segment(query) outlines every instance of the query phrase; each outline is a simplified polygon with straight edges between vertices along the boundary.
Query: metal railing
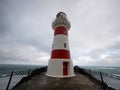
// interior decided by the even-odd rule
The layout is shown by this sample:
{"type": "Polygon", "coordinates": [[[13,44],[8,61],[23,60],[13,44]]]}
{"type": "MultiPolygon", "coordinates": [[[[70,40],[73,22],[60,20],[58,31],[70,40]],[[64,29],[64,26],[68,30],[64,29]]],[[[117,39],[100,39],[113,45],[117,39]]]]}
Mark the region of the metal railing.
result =
{"type": "MultiPolygon", "coordinates": [[[[5,80],[4,83],[0,83],[1,84],[0,87],[1,88],[1,86],[5,85],[4,86],[2,89],[2,90],[9,90],[15,86],[23,77],[28,76],[30,75],[31,71],[31,69],[28,70],[18,71],[13,71],[2,77],[0,79],[4,80],[5,80]],[[4,79],[4,78],[5,78],[6,79],[4,79]]],[[[1,80],[1,82],[2,82],[2,81],[1,80]]],[[[1,89],[0,89],[0,90],[1,90],[1,89]]]]}
{"type": "Polygon", "coordinates": [[[113,74],[109,74],[104,72],[98,71],[96,71],[88,69],[82,68],[84,69],[86,73],[88,73],[91,80],[93,80],[93,78],[97,79],[97,80],[101,81],[101,84],[103,88],[103,90],[106,90],[105,85],[106,84],[109,86],[108,83],[109,85],[109,82],[111,86],[112,85],[111,87],[110,85],[110,87],[117,89],[115,90],[120,90],[120,88],[118,87],[119,88],[113,87],[112,86],[115,86],[111,84],[113,83],[110,83],[114,80],[115,82],[114,83],[116,86],[119,86],[120,83],[120,77],[116,76],[113,74]],[[119,83],[116,82],[118,81],[119,83]],[[117,83],[118,85],[115,84],[117,83]],[[113,79],[113,80],[112,80],[112,79],[113,79]],[[110,81],[110,80],[111,80],[111,81],[110,81]]]}
{"type": "MultiPolygon", "coordinates": [[[[25,82],[27,86],[27,83],[30,79],[39,74],[42,73],[47,70],[47,69],[46,65],[45,67],[35,68],[37,69],[32,69],[21,71],[14,71],[16,72],[13,71],[4,78],[7,78],[7,82],[3,84],[6,84],[4,85],[5,87],[1,90],[16,90],[14,88],[18,85],[24,82],[25,82]],[[16,81],[17,79],[17,83],[16,81]]],[[[2,86],[1,84],[0,86],[2,86]]]]}

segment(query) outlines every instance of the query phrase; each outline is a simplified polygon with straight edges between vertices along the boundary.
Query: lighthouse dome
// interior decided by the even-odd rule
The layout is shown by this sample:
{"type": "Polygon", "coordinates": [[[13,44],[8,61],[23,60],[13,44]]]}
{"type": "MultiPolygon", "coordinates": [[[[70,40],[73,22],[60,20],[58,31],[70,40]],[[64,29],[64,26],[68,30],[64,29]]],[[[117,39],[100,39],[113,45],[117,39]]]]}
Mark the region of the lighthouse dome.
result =
{"type": "Polygon", "coordinates": [[[55,20],[53,21],[52,26],[52,27],[54,31],[56,27],[63,26],[67,28],[67,30],[69,30],[71,26],[71,25],[68,19],[67,20],[67,15],[63,12],[59,12],[56,16],[55,20]]]}
{"type": "Polygon", "coordinates": [[[59,12],[57,15],[57,17],[61,16],[66,17],[68,16],[63,12],[59,12]]]}

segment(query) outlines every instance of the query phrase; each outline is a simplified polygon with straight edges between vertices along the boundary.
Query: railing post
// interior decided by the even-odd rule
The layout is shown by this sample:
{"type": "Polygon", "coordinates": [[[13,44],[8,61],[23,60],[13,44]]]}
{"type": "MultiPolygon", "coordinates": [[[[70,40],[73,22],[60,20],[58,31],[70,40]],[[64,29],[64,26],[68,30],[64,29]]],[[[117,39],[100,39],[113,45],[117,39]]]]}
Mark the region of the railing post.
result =
{"type": "Polygon", "coordinates": [[[28,77],[30,75],[31,69],[29,69],[28,72],[28,77]]]}
{"type": "Polygon", "coordinates": [[[14,71],[12,71],[8,82],[6,89],[7,90],[9,89],[9,86],[13,75],[14,71]]]}
{"type": "Polygon", "coordinates": [[[30,79],[30,75],[31,69],[29,69],[28,72],[28,79],[30,79]]]}
{"type": "Polygon", "coordinates": [[[31,69],[28,70],[28,74],[27,77],[29,78],[26,78],[26,84],[30,78],[30,75],[31,69]]]}
{"type": "Polygon", "coordinates": [[[104,90],[105,90],[105,88],[103,78],[101,71],[100,73],[101,78],[103,89],[104,90]]]}
{"type": "Polygon", "coordinates": [[[92,81],[92,79],[91,70],[89,68],[90,77],[92,81]]]}

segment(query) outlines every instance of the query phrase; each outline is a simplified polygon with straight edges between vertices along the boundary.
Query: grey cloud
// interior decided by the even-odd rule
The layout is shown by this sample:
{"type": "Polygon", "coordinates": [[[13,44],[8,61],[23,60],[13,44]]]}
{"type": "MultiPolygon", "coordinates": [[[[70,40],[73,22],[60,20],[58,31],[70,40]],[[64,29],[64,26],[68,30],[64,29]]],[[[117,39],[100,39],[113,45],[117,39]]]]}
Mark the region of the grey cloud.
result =
{"type": "Polygon", "coordinates": [[[117,41],[113,42],[109,47],[108,45],[108,49],[113,49],[111,50],[117,49],[115,50],[120,50],[120,41],[117,41]]]}
{"type": "Polygon", "coordinates": [[[49,54],[44,51],[39,51],[36,47],[25,45],[15,44],[17,45],[10,46],[12,45],[5,46],[1,46],[0,44],[0,59],[1,63],[3,63],[8,64],[6,63],[12,64],[10,63],[17,64],[15,63],[24,64],[32,64],[33,63],[38,64],[35,62],[39,62],[39,64],[42,64],[40,62],[44,62],[44,58],[42,59],[41,57],[46,57],[46,55],[48,59],[50,58],[48,58],[49,54]]]}
{"type": "MultiPolygon", "coordinates": [[[[35,59],[39,57],[42,57],[41,52],[45,53],[50,54],[53,40],[53,32],[51,26],[52,22],[55,17],[56,13],[60,11],[64,11],[68,14],[67,15],[71,22],[72,27],[71,28],[69,35],[70,35],[70,45],[71,53],[73,57],[73,59],[76,59],[83,56],[86,57],[92,57],[91,62],[94,58],[96,64],[99,64],[102,54],[106,54],[110,55],[106,57],[113,59],[118,57],[119,59],[120,42],[119,44],[120,38],[120,30],[119,32],[120,27],[119,24],[120,20],[119,5],[119,1],[110,0],[110,1],[105,0],[97,1],[93,0],[89,1],[77,0],[78,1],[71,0],[73,1],[65,0],[67,1],[61,0],[62,1],[56,0],[51,0],[53,1],[45,0],[47,1],[34,0],[36,1],[28,0],[22,0],[18,1],[14,0],[0,0],[0,58],[1,62],[0,63],[4,63],[5,58],[6,59],[5,63],[9,62],[20,63],[19,59],[21,59],[22,64],[23,63],[27,61],[27,60],[33,62],[27,57],[31,57],[31,59],[35,59]],[[22,52],[27,52],[23,55],[22,56],[20,50],[25,50],[22,52]],[[9,49],[9,53],[4,53],[7,48],[9,49]],[[32,51],[32,47],[33,48],[37,49],[34,51],[32,51]],[[28,55],[28,52],[31,52],[31,56],[28,55]],[[15,50],[15,48],[17,48],[20,47],[19,49],[15,50]]],[[[107,61],[104,62],[108,63],[107,61]]],[[[45,56],[48,57],[48,55],[45,56]]],[[[36,61],[37,62],[38,58],[36,61]]]]}
{"type": "MultiPolygon", "coordinates": [[[[4,4],[0,7],[2,7],[2,10],[0,11],[5,11],[2,14],[4,13],[5,15],[6,16],[2,17],[2,20],[0,25],[2,26],[0,30],[2,31],[0,32],[5,32],[6,29],[7,35],[2,37],[1,38],[1,42],[7,42],[9,44],[13,42],[14,44],[14,42],[22,44],[22,43],[28,45],[32,45],[39,48],[40,50],[44,50],[49,51],[50,47],[47,47],[51,45],[49,38],[49,37],[52,38],[49,36],[45,36],[48,34],[45,32],[50,32],[50,30],[48,30],[45,28],[43,28],[43,25],[45,25],[45,22],[41,23],[39,22],[45,20],[41,18],[39,20],[38,15],[41,15],[39,16],[40,18],[42,14],[41,11],[40,13],[41,9],[38,14],[37,11],[38,13],[38,8],[36,7],[34,7],[34,5],[39,4],[29,1],[28,3],[27,0],[23,2],[21,1],[16,1],[14,0],[9,2],[9,1],[1,3],[4,4]],[[4,21],[6,25],[2,25],[4,24],[4,21]],[[7,41],[4,40],[8,39],[7,40],[7,41]],[[47,30],[45,31],[42,30],[47,30]],[[44,40],[45,42],[42,41],[44,40]],[[37,19],[36,17],[37,15],[37,19]],[[14,8],[15,7],[17,8],[14,8]]],[[[51,31],[52,33],[52,30],[51,31]]]]}
{"type": "Polygon", "coordinates": [[[120,64],[120,42],[114,42],[114,43],[104,48],[98,49],[91,51],[90,55],[91,57],[92,58],[96,60],[96,61],[93,65],[97,64],[95,65],[101,65],[106,66],[104,65],[108,66],[112,66],[111,65],[115,66],[119,66],[120,64]]]}

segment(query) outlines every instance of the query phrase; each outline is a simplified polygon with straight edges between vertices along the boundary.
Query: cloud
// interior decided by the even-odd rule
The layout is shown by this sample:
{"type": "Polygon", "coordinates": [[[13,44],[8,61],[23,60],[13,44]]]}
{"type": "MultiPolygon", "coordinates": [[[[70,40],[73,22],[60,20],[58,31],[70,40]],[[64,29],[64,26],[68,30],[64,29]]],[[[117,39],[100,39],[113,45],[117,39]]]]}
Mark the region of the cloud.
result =
{"type": "Polygon", "coordinates": [[[73,59],[74,65],[78,65],[85,66],[85,65],[92,66],[95,61],[95,59],[94,59],[89,56],[79,56],[81,57],[77,57],[76,59],[73,59]]]}
{"type": "Polygon", "coordinates": [[[0,50],[0,54],[1,62],[8,63],[8,62],[14,64],[18,63],[19,61],[19,64],[36,64],[40,63],[38,64],[42,65],[47,63],[49,58],[49,54],[45,52],[41,51],[40,51],[36,48],[32,46],[29,46],[27,45],[28,46],[22,45],[17,44],[19,45],[14,45],[10,46],[12,45],[6,46],[0,46],[1,47],[0,50]]]}
{"type": "Polygon", "coordinates": [[[119,66],[120,64],[120,54],[119,56],[120,50],[120,45],[119,47],[120,42],[113,42],[115,43],[111,45],[101,49],[98,49],[91,51],[90,55],[92,59],[93,57],[93,59],[97,61],[95,63],[96,65],[111,66],[119,66]]]}
{"type": "Polygon", "coordinates": [[[119,32],[120,27],[119,22],[120,24],[120,14],[119,10],[120,6],[119,5],[120,1],[118,0],[103,0],[97,1],[93,0],[89,1],[79,0],[74,1],[74,0],[69,1],[69,0],[64,1],[62,0],[54,0],[50,1],[48,0],[44,1],[36,0],[35,1],[29,0],[22,0],[18,1],[14,0],[9,1],[7,0],[3,0],[5,1],[0,1],[0,63],[4,63],[29,64],[47,64],[48,61],[50,57],[52,43],[53,41],[53,35],[54,31],[53,31],[51,26],[52,22],[54,19],[56,14],[60,11],[64,11],[67,15],[70,20],[71,24],[71,28],[69,32],[69,39],[71,55],[72,58],[74,63],[78,65],[114,65],[114,66],[119,64],[120,38],[120,30],[119,32]],[[44,53],[45,55],[42,54],[44,53]]]}

